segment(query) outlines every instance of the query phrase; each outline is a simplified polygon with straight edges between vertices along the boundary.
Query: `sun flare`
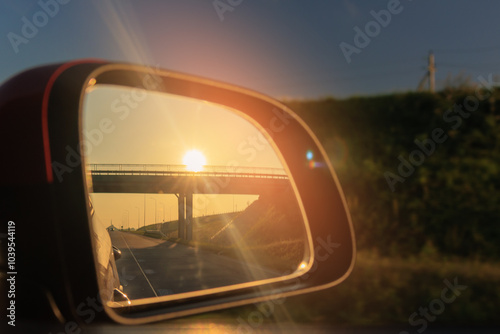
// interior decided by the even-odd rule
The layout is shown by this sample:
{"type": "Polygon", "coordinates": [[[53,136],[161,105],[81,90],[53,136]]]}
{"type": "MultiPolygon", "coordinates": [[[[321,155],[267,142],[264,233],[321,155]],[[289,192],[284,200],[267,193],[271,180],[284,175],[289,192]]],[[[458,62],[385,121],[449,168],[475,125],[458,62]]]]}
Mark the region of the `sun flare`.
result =
{"type": "Polygon", "coordinates": [[[186,165],[186,169],[189,171],[195,172],[199,172],[203,170],[203,166],[206,165],[206,161],[205,157],[200,151],[196,150],[191,150],[187,152],[186,153],[183,158],[183,164],[186,165]]]}

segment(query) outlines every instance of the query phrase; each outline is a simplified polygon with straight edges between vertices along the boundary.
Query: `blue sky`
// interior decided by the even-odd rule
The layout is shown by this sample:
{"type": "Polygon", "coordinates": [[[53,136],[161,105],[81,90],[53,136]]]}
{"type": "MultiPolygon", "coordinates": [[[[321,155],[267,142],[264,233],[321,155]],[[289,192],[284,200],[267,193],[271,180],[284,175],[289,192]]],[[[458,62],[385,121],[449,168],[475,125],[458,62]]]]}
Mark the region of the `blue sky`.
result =
{"type": "Polygon", "coordinates": [[[250,88],[275,97],[313,98],[326,96],[343,97],[355,95],[369,95],[399,91],[415,90],[425,73],[426,59],[429,50],[435,50],[438,89],[447,76],[469,75],[473,81],[480,75],[498,74],[500,67],[500,2],[483,0],[470,1],[462,0],[400,0],[395,14],[391,14],[390,22],[375,32],[368,43],[352,56],[349,64],[339,46],[343,42],[355,45],[355,26],[365,32],[366,25],[375,20],[371,12],[379,13],[395,5],[397,0],[352,1],[244,0],[219,0],[222,4],[237,3],[222,14],[223,20],[215,8],[212,0],[159,1],[145,0],[138,1],[30,0],[3,0],[0,5],[0,82],[26,68],[43,64],[88,57],[145,64],[212,78],[250,88]],[[22,33],[26,20],[33,24],[37,20],[39,27],[27,39],[22,33]],[[8,37],[15,35],[26,39],[16,47],[8,37]],[[52,17],[42,6],[52,9],[52,17]]]}

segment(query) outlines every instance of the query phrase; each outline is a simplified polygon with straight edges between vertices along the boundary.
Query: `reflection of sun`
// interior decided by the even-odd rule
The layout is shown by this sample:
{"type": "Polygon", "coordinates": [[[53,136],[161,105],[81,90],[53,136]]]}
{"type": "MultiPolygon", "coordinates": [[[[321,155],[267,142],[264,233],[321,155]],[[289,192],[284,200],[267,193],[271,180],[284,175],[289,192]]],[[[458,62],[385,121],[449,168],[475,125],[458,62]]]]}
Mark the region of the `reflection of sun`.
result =
{"type": "Polygon", "coordinates": [[[187,152],[186,153],[183,158],[183,164],[186,165],[186,170],[194,172],[198,172],[203,170],[203,166],[206,165],[206,160],[204,156],[200,151],[196,150],[191,150],[187,152]]]}

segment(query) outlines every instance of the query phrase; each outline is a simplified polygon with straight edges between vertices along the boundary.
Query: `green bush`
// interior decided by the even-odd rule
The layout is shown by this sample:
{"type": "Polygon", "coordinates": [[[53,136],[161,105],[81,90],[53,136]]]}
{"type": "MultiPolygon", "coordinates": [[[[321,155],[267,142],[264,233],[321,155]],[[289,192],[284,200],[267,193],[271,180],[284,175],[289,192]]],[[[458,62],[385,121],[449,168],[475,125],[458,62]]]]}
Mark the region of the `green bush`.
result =
{"type": "Polygon", "coordinates": [[[357,97],[344,100],[329,99],[309,101],[287,101],[288,105],[308,123],[323,144],[343,186],[356,230],[358,247],[362,249],[376,249],[383,255],[410,255],[425,252],[431,243],[434,248],[434,256],[472,256],[490,259],[500,259],[500,126],[499,91],[493,92],[492,97],[480,103],[477,109],[467,118],[461,117],[461,123],[449,121],[451,117],[459,117],[457,113],[447,113],[455,105],[462,105],[470,92],[448,90],[439,94],[421,93],[410,93],[368,97],[357,97]],[[392,192],[384,175],[387,171],[398,175],[399,155],[408,160],[411,153],[420,148],[413,142],[417,139],[421,142],[433,137],[433,130],[441,128],[446,139],[443,143],[436,143],[434,152],[425,158],[422,164],[414,167],[414,172],[401,182],[396,182],[392,192]]]}

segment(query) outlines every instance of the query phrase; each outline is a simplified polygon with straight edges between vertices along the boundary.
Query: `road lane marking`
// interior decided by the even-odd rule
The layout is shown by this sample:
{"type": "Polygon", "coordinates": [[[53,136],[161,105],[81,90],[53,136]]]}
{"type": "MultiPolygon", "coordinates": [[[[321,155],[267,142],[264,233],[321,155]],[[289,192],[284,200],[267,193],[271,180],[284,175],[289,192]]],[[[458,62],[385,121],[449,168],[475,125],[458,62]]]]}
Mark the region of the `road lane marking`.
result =
{"type": "Polygon", "coordinates": [[[140,270],[156,297],[158,297],[158,295],[146,275],[135,256],[131,250],[128,244],[123,235],[122,233],[121,236],[131,254],[134,259],[140,270]]]}

